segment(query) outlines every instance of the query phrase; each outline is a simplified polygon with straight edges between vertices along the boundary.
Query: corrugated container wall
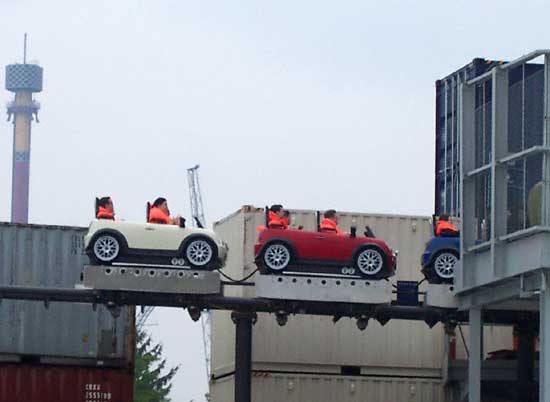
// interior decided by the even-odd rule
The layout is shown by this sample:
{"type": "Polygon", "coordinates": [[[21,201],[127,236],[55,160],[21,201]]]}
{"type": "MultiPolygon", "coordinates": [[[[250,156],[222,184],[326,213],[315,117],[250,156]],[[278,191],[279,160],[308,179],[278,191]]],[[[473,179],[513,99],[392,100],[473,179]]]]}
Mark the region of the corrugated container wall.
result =
{"type": "MultiPolygon", "coordinates": [[[[491,61],[479,58],[441,80],[436,81],[436,114],[435,123],[436,127],[435,146],[435,206],[434,213],[438,215],[446,213],[452,216],[459,216],[460,210],[459,182],[460,178],[460,145],[459,141],[460,119],[460,102],[459,93],[461,84],[482,74],[503,63],[499,61],[491,61]]],[[[542,93],[544,83],[543,76],[543,66],[536,64],[526,64],[511,70],[509,85],[510,89],[509,102],[509,116],[522,116],[522,118],[511,121],[508,140],[510,151],[527,148],[541,143],[542,133],[542,109],[535,94],[542,93]]],[[[491,82],[476,87],[476,114],[484,117],[477,119],[486,123],[476,126],[476,139],[477,147],[480,151],[476,158],[479,166],[486,164],[491,153],[490,132],[491,112],[491,82]]],[[[517,166],[510,175],[511,187],[508,195],[510,204],[525,203],[525,167],[517,166]]]]}
{"type": "MultiPolygon", "coordinates": [[[[431,329],[422,321],[393,320],[384,326],[371,319],[365,332],[358,331],[354,321],[345,318],[334,324],[331,317],[309,316],[291,316],[286,326],[278,326],[273,316],[260,313],[253,329],[253,364],[256,369],[301,372],[341,373],[344,366],[358,366],[362,374],[438,377],[442,376],[441,370],[444,359],[444,332],[440,323],[431,329]]],[[[342,227],[348,230],[352,223],[360,229],[368,224],[378,236],[386,240],[392,248],[399,250],[398,271],[395,280],[422,280],[419,259],[426,242],[431,236],[431,224],[428,217],[383,215],[352,213],[340,213],[342,227]]],[[[227,266],[223,269],[238,278],[248,275],[255,269],[253,247],[257,237],[256,227],[264,224],[264,209],[244,207],[239,211],[216,223],[213,229],[230,245],[227,266]]],[[[212,372],[215,377],[234,371],[234,326],[227,312],[217,312],[213,315],[212,328],[212,372]]],[[[316,230],[315,211],[292,210],[293,226],[303,225],[305,229],[316,230]]],[[[491,350],[492,337],[507,338],[500,329],[495,329],[487,338],[487,350],[491,350]]],[[[244,289],[245,296],[254,296],[254,288],[244,289]]],[[[463,346],[460,342],[457,346],[459,355],[462,355],[463,346]]],[[[513,338],[510,334],[508,342],[511,348],[513,338]]]]}
{"type": "MultiPolygon", "coordinates": [[[[123,308],[119,317],[115,320],[109,311],[103,306],[98,306],[96,311],[88,304],[51,303],[47,309],[43,302],[5,300],[0,306],[0,325],[2,332],[0,339],[0,361],[16,361],[25,360],[69,364],[98,364],[120,366],[129,366],[133,364],[135,335],[134,320],[135,308],[123,308]]],[[[86,228],[33,225],[19,225],[0,223],[0,284],[36,287],[74,288],[80,281],[80,275],[84,264],[89,262],[82,245],[86,228]]]]}
{"type": "MultiPolygon", "coordinates": [[[[369,378],[342,376],[320,375],[254,373],[252,381],[252,402],[261,402],[374,402],[452,402],[451,389],[445,386],[441,380],[385,377],[381,378],[369,378]]],[[[234,377],[230,376],[211,383],[210,393],[212,402],[233,402],[234,377]]]]}
{"type": "Polygon", "coordinates": [[[93,368],[89,367],[54,366],[53,365],[39,366],[20,364],[0,364],[0,402],[133,402],[133,375],[131,371],[123,369],[93,368]]]}

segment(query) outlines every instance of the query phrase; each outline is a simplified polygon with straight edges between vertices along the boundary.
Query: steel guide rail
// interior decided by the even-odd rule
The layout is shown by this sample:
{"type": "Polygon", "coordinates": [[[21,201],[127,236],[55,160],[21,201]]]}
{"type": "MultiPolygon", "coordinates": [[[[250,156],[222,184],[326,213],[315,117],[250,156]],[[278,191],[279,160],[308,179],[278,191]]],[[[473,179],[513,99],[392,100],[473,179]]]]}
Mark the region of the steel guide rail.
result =
{"type": "MultiPolygon", "coordinates": [[[[47,307],[52,302],[85,303],[95,305],[103,304],[114,311],[118,307],[130,305],[176,307],[192,309],[198,311],[205,309],[216,310],[226,310],[247,313],[301,314],[306,315],[334,316],[334,322],[343,317],[375,319],[384,324],[393,319],[424,321],[431,327],[438,323],[462,323],[468,321],[468,312],[427,306],[402,306],[395,304],[370,305],[366,304],[308,301],[279,300],[256,298],[228,297],[219,295],[167,294],[145,292],[84,289],[75,289],[11,286],[0,286],[0,309],[2,299],[17,300],[31,300],[44,302],[47,307]]],[[[538,323],[537,314],[517,311],[483,310],[483,323],[508,325],[531,320],[538,323]]]]}

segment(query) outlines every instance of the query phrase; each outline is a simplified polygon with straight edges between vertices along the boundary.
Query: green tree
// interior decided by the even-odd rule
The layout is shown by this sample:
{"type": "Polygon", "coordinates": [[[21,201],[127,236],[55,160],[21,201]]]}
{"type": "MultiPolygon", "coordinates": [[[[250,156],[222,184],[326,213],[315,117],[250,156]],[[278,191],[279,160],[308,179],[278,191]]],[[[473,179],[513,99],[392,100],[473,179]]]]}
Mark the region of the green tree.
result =
{"type": "Polygon", "coordinates": [[[163,350],[162,345],[158,343],[154,343],[150,335],[145,332],[142,328],[137,328],[136,350],[135,363],[134,398],[134,402],[171,402],[168,396],[172,386],[172,380],[179,368],[179,366],[171,368],[165,373],[166,361],[162,354],[163,350]]]}

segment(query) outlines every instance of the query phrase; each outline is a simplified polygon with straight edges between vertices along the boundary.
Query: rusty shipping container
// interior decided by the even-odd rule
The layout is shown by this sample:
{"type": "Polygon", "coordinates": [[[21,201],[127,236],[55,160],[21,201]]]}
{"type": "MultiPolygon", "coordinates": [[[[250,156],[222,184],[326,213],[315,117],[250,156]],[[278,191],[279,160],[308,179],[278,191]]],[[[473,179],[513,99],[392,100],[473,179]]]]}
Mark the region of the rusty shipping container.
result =
{"type": "Polygon", "coordinates": [[[133,402],[133,375],[130,370],[118,368],[102,368],[42,365],[14,364],[0,364],[0,402],[133,402]]]}
{"type": "MultiPolygon", "coordinates": [[[[124,308],[116,320],[104,306],[97,306],[96,311],[88,304],[51,303],[47,309],[43,302],[5,300],[0,306],[0,327],[2,331],[0,338],[0,361],[27,361],[56,364],[117,366],[133,366],[135,334],[134,318],[135,308],[124,308]]],[[[37,287],[74,288],[80,281],[80,276],[83,266],[89,262],[82,245],[86,228],[36,225],[21,225],[0,223],[0,284],[4,286],[11,285],[37,287]]]]}
{"type": "MultiPolygon", "coordinates": [[[[351,369],[363,375],[444,378],[446,360],[447,340],[441,323],[430,329],[423,321],[392,320],[384,326],[372,319],[364,332],[358,330],[353,320],[344,318],[333,324],[332,317],[291,315],[285,327],[279,327],[272,315],[259,314],[257,323],[253,326],[253,368],[257,370],[308,373],[340,374],[351,369]]],[[[430,217],[371,214],[340,212],[342,228],[349,229],[352,223],[360,229],[368,224],[379,237],[385,239],[392,248],[399,250],[398,268],[397,275],[392,280],[422,280],[420,257],[427,241],[432,234],[430,217]]],[[[264,224],[264,212],[262,208],[247,206],[216,223],[213,229],[229,244],[229,253],[225,269],[234,278],[244,277],[255,270],[253,247],[258,235],[255,227],[264,224]]],[[[214,311],[212,318],[212,332],[211,372],[216,377],[232,374],[234,367],[234,326],[228,312],[214,311]]],[[[511,328],[494,327],[486,330],[485,351],[512,347],[511,328]]],[[[305,229],[316,230],[315,210],[293,210],[292,214],[294,226],[303,225],[305,229]]],[[[227,287],[231,295],[254,297],[254,288],[227,287]]],[[[464,346],[459,336],[456,344],[457,356],[465,357],[464,346]]]]}
{"type": "MultiPolygon", "coordinates": [[[[267,372],[254,372],[252,380],[252,402],[259,402],[361,402],[451,402],[453,389],[437,379],[378,377],[335,376],[329,375],[272,373],[267,372]]],[[[233,402],[234,382],[233,375],[211,382],[210,392],[211,402],[233,402]]]]}

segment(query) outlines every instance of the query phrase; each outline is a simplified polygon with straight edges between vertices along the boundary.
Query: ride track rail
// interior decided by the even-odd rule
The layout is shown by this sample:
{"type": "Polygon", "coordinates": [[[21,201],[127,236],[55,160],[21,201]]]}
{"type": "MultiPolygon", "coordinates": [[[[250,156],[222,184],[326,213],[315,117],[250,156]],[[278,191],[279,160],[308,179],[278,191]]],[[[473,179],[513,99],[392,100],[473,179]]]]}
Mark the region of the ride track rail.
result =
{"type": "MultiPolygon", "coordinates": [[[[202,310],[231,310],[231,318],[235,325],[235,343],[234,400],[238,402],[251,402],[252,374],[252,347],[253,327],[257,313],[273,313],[279,325],[285,325],[290,314],[302,314],[332,316],[334,323],[344,316],[357,319],[357,327],[361,330],[366,329],[370,319],[376,320],[383,325],[392,319],[421,320],[431,327],[440,322],[449,327],[468,321],[468,314],[463,311],[421,305],[413,306],[397,305],[395,301],[388,304],[373,304],[326,301],[313,301],[258,298],[227,297],[220,294],[191,294],[120,290],[102,290],[86,288],[44,288],[13,286],[0,286],[0,309],[2,300],[27,300],[43,302],[47,308],[51,302],[84,303],[92,304],[93,309],[100,304],[106,305],[115,318],[119,315],[121,307],[133,305],[174,307],[187,309],[191,318],[196,322],[200,319],[202,310]]],[[[483,310],[483,323],[494,324],[539,323],[536,313],[531,313],[508,311],[483,310]]],[[[229,281],[221,284],[225,286],[255,286],[252,282],[229,281]]]]}
{"type": "MultiPolygon", "coordinates": [[[[241,313],[269,313],[289,315],[309,315],[332,316],[335,322],[342,317],[369,319],[375,319],[383,325],[392,319],[425,321],[431,328],[439,322],[452,324],[469,322],[467,312],[421,305],[417,306],[402,306],[395,303],[378,305],[354,303],[307,301],[285,300],[258,298],[229,297],[221,295],[206,295],[159,293],[119,290],[107,290],[27,287],[17,286],[0,286],[0,301],[5,300],[24,300],[41,301],[47,306],[52,302],[85,303],[95,305],[104,304],[113,311],[118,307],[133,305],[186,308],[200,311],[205,309],[216,310],[225,310],[241,313]]],[[[535,318],[536,313],[528,313],[516,311],[483,310],[483,323],[509,325],[535,318]]],[[[237,287],[250,284],[232,284],[237,287]]]]}

